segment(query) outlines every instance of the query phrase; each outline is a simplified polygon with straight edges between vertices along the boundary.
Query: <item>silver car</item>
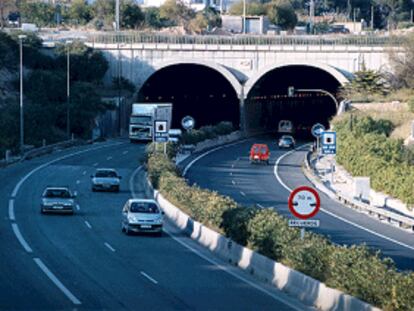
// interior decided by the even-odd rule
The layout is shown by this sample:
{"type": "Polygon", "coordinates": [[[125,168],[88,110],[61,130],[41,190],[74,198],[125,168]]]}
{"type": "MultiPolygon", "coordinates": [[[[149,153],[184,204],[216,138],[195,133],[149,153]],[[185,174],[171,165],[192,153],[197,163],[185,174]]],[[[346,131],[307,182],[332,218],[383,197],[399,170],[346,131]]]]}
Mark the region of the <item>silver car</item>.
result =
{"type": "Polygon", "coordinates": [[[122,211],[122,224],[121,222],[122,231],[128,235],[132,232],[146,232],[157,233],[158,235],[162,235],[163,221],[163,213],[160,208],[156,201],[147,199],[129,199],[125,204],[122,211]]]}
{"type": "Polygon", "coordinates": [[[279,148],[295,148],[295,142],[294,138],[290,135],[283,135],[279,140],[278,144],[279,148]]]}
{"type": "Polygon", "coordinates": [[[66,213],[73,214],[75,205],[74,199],[75,197],[67,187],[47,187],[44,191],[41,200],[41,214],[49,212],[56,213],[66,213]]]}
{"type": "Polygon", "coordinates": [[[104,168],[100,168],[96,170],[95,174],[91,176],[92,191],[112,191],[119,192],[120,188],[120,181],[122,177],[118,175],[117,171],[114,169],[104,168]]]}

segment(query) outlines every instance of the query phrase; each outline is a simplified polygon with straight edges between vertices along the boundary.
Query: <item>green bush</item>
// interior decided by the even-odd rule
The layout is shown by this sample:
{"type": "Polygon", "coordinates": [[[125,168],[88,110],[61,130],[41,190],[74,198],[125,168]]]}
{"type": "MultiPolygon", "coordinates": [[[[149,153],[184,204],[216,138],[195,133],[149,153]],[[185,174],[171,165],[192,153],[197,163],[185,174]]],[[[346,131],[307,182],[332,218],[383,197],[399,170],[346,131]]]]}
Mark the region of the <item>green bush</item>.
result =
{"type": "Polygon", "coordinates": [[[247,226],[251,219],[255,216],[258,211],[258,209],[254,207],[242,207],[238,206],[237,208],[227,210],[223,213],[223,217],[221,225],[227,237],[231,237],[234,241],[246,247],[249,237],[249,232],[247,226]]]}
{"type": "Polygon", "coordinates": [[[196,144],[207,139],[213,139],[218,137],[218,136],[230,134],[234,130],[233,126],[231,122],[221,122],[214,126],[209,125],[183,133],[182,140],[182,144],[196,144]]]}
{"type": "Polygon", "coordinates": [[[338,148],[337,161],[347,169],[353,176],[370,176],[373,189],[384,192],[403,201],[408,204],[409,208],[414,202],[414,167],[412,164],[412,154],[403,145],[403,141],[389,138],[389,136],[394,127],[390,121],[386,120],[374,120],[369,117],[363,117],[357,118],[349,115],[334,124],[338,134],[338,148]]]}
{"type": "Polygon", "coordinates": [[[409,110],[414,113],[414,98],[413,98],[408,101],[409,110]]]}

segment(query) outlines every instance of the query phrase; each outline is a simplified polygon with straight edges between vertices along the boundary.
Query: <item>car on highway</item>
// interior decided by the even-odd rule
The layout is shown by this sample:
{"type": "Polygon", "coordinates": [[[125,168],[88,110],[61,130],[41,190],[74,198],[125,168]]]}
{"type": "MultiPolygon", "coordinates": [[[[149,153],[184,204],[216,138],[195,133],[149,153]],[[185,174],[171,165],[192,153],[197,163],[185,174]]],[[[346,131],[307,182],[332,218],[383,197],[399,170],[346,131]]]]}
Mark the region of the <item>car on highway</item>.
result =
{"type": "Polygon", "coordinates": [[[137,233],[142,232],[155,233],[162,236],[163,222],[163,218],[164,212],[162,212],[158,204],[155,200],[147,199],[129,199],[125,204],[122,210],[122,221],[121,226],[124,233],[128,235],[133,232],[137,233]]]}
{"type": "Polygon", "coordinates": [[[93,176],[92,174],[91,177],[92,191],[112,191],[119,192],[120,188],[120,182],[122,178],[117,172],[115,169],[109,168],[98,168],[93,176]]]}
{"type": "Polygon", "coordinates": [[[75,200],[76,195],[71,192],[68,187],[56,187],[48,186],[44,191],[42,195],[41,202],[40,210],[42,214],[47,213],[63,213],[74,214],[75,204],[74,198],[75,200]]]}
{"type": "Polygon", "coordinates": [[[295,146],[295,142],[294,138],[290,135],[284,135],[279,139],[278,143],[278,147],[282,149],[283,148],[288,148],[288,149],[296,147],[295,146]]]}
{"type": "Polygon", "coordinates": [[[250,148],[249,159],[250,163],[264,163],[269,164],[270,152],[268,146],[265,144],[257,144],[257,143],[252,145],[251,150],[250,148]]]}

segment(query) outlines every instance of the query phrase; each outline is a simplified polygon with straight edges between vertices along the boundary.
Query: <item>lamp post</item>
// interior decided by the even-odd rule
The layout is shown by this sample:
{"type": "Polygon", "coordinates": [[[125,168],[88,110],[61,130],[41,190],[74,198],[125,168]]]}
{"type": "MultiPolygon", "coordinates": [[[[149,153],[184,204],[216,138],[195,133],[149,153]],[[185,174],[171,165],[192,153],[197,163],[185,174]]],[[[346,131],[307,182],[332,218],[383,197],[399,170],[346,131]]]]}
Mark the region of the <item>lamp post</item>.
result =
{"type": "Polygon", "coordinates": [[[246,34],[246,0],[243,0],[243,27],[242,25],[243,29],[243,34],[246,34]]]}
{"type": "Polygon", "coordinates": [[[66,41],[67,57],[67,95],[66,114],[66,130],[67,138],[69,141],[70,137],[70,45],[71,45],[73,41],[69,40],[66,41]]]}
{"type": "Polygon", "coordinates": [[[20,61],[20,152],[23,153],[24,147],[24,116],[23,95],[23,40],[28,37],[25,35],[20,35],[18,36],[19,40],[20,61]]]}

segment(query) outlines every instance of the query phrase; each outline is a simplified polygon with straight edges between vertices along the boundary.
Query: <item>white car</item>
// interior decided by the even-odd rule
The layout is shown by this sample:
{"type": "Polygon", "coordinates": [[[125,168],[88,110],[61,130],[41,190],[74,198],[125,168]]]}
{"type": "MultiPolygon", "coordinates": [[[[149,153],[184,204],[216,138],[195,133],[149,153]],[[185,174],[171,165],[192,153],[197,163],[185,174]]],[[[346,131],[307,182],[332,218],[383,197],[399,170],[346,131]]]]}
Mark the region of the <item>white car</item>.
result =
{"type": "Polygon", "coordinates": [[[117,171],[113,169],[104,168],[100,168],[96,170],[95,174],[91,176],[92,191],[112,191],[119,192],[120,186],[120,180],[122,177],[118,175],[117,171]]]}
{"type": "Polygon", "coordinates": [[[122,231],[128,235],[132,232],[145,232],[156,233],[161,236],[162,234],[163,222],[163,218],[164,212],[162,212],[157,202],[153,200],[149,199],[129,199],[125,204],[122,210],[122,224],[121,222],[122,231]]]}

